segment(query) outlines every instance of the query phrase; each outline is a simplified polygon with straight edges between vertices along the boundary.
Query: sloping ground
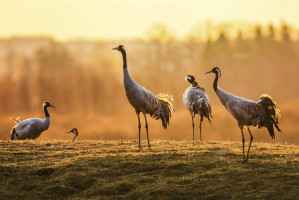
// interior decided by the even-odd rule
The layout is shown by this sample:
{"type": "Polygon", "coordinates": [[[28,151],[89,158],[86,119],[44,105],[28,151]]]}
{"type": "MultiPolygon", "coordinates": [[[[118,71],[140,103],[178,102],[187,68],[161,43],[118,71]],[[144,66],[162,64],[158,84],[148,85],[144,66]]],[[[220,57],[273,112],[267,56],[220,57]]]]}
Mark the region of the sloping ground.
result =
{"type": "Polygon", "coordinates": [[[260,143],[253,143],[249,163],[241,164],[241,142],[198,142],[182,141],[178,142],[170,141],[152,141],[152,152],[147,149],[145,142],[143,149],[139,151],[137,141],[75,141],[77,142],[52,140],[50,141],[0,141],[0,199],[267,199],[299,199],[299,146],[293,145],[283,145],[260,143]]]}

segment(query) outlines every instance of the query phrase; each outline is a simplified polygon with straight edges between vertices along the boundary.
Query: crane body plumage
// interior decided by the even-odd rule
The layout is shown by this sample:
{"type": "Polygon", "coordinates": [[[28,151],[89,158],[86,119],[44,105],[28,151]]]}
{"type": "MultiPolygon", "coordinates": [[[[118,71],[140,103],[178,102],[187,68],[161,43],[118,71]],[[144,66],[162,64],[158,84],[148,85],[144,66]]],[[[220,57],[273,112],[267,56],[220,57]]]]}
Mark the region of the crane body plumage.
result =
{"type": "Polygon", "coordinates": [[[211,107],[209,101],[209,99],[204,89],[205,88],[200,87],[195,80],[194,76],[190,75],[186,75],[186,80],[192,84],[191,86],[186,89],[183,95],[183,100],[184,104],[189,111],[191,115],[192,120],[193,132],[193,142],[194,140],[194,118],[197,113],[200,117],[200,140],[202,140],[201,133],[201,126],[203,119],[203,117],[206,117],[210,122],[210,117],[212,117],[211,112],[211,107]]]}
{"type": "Polygon", "coordinates": [[[19,123],[15,128],[15,130],[17,138],[14,139],[21,139],[19,140],[26,139],[34,139],[38,138],[41,134],[42,132],[47,131],[50,125],[50,118],[43,119],[37,118],[29,118],[19,123]]]}
{"type": "Polygon", "coordinates": [[[127,98],[129,102],[135,110],[138,118],[139,138],[139,147],[141,147],[140,142],[140,130],[141,126],[140,121],[140,113],[144,113],[143,114],[145,118],[148,143],[150,149],[150,145],[148,133],[148,126],[146,116],[146,114],[150,114],[151,117],[157,120],[161,119],[164,129],[167,129],[173,108],[171,103],[168,99],[168,97],[171,98],[171,96],[164,94],[155,95],[134,81],[131,77],[128,71],[127,66],[126,52],[123,45],[119,45],[119,46],[113,49],[117,50],[121,52],[123,57],[123,78],[125,91],[127,98]]]}
{"type": "Polygon", "coordinates": [[[30,118],[23,121],[16,121],[16,126],[12,129],[11,136],[11,140],[17,140],[34,139],[38,138],[41,134],[41,133],[45,131],[49,128],[51,121],[50,116],[47,109],[49,107],[55,107],[48,102],[44,102],[46,103],[43,103],[43,109],[45,113],[45,117],[44,119],[36,118],[30,118]]]}
{"type": "Polygon", "coordinates": [[[220,69],[217,66],[210,71],[206,73],[214,72],[216,76],[214,80],[213,87],[218,97],[229,113],[237,120],[239,129],[240,129],[242,134],[243,152],[243,161],[245,162],[247,161],[253,137],[250,131],[249,126],[258,126],[258,128],[266,127],[272,139],[275,139],[274,126],[280,133],[281,131],[278,126],[279,112],[274,101],[270,96],[265,94],[261,95],[259,101],[257,102],[241,97],[233,95],[221,89],[218,85],[218,80],[221,75],[220,69]],[[248,131],[250,135],[250,141],[246,158],[244,152],[244,145],[245,139],[243,133],[243,126],[247,126],[248,131]]]}
{"type": "Polygon", "coordinates": [[[218,87],[216,93],[219,98],[221,102],[232,116],[238,121],[238,125],[240,129],[243,126],[256,126],[256,125],[261,123],[264,119],[265,113],[264,109],[260,103],[241,97],[230,94],[218,87]]]}
{"type": "Polygon", "coordinates": [[[159,104],[157,97],[149,91],[135,82],[130,76],[127,68],[125,68],[124,70],[123,68],[124,80],[124,84],[126,95],[130,104],[134,107],[136,111],[140,113],[141,112],[145,114],[153,114],[159,104]]]}

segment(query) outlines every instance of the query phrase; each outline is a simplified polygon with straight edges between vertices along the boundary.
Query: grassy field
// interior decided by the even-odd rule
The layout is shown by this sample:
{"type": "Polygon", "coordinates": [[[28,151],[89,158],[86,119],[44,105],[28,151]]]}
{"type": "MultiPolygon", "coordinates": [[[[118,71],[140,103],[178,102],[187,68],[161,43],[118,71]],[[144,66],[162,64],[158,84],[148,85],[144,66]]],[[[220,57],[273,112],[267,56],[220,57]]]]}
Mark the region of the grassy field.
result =
{"type": "Polygon", "coordinates": [[[241,164],[241,142],[207,142],[173,141],[152,141],[152,151],[148,150],[144,142],[143,148],[139,150],[137,141],[66,141],[50,140],[48,141],[0,141],[1,150],[0,157],[0,199],[267,199],[299,199],[299,146],[295,145],[270,144],[262,143],[253,143],[248,163],[241,164]]]}

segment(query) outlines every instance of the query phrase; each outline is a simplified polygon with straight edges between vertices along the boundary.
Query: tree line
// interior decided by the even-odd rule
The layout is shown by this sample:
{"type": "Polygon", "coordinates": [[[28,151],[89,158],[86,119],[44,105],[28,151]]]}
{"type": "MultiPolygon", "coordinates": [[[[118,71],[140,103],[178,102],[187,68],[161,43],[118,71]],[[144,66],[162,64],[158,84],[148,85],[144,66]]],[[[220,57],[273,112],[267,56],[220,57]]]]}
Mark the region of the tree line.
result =
{"type": "MultiPolygon", "coordinates": [[[[253,87],[259,87],[268,83],[281,90],[276,96],[282,100],[299,96],[291,90],[295,90],[298,82],[295,76],[299,72],[298,65],[299,45],[297,40],[292,39],[292,28],[284,23],[279,30],[270,25],[266,27],[256,26],[251,37],[247,37],[241,30],[236,37],[232,38],[224,30],[217,30],[217,38],[204,41],[196,38],[196,34],[183,40],[176,39],[170,30],[165,25],[155,25],[148,33],[146,40],[110,42],[104,41],[96,41],[88,42],[90,50],[84,57],[85,62],[81,62],[82,57],[80,50],[76,51],[65,42],[58,42],[52,39],[46,44],[36,49],[30,54],[18,51],[16,46],[8,46],[11,39],[1,40],[3,54],[0,59],[0,97],[1,101],[0,108],[2,113],[13,113],[39,111],[43,100],[47,100],[58,106],[59,112],[82,113],[106,115],[112,115],[116,113],[124,113],[127,109],[125,101],[122,80],[122,61],[118,54],[114,53],[111,48],[122,42],[128,50],[128,60],[129,70],[135,80],[155,93],[164,92],[170,93],[181,99],[182,92],[188,85],[184,84],[183,79],[186,73],[202,74],[214,66],[219,66],[225,68],[226,77],[234,78],[222,84],[228,88],[233,87],[235,81],[241,81],[253,87]],[[262,30],[267,30],[265,35],[262,30]],[[254,71],[255,75],[249,75],[254,71]],[[283,79],[285,83],[278,81],[283,79]],[[288,86],[288,90],[283,89],[288,86]]],[[[211,84],[208,79],[198,81],[206,85],[211,84]]],[[[176,104],[178,109],[182,108],[182,104],[176,104]]],[[[248,94],[250,98],[254,94],[248,94]]]]}

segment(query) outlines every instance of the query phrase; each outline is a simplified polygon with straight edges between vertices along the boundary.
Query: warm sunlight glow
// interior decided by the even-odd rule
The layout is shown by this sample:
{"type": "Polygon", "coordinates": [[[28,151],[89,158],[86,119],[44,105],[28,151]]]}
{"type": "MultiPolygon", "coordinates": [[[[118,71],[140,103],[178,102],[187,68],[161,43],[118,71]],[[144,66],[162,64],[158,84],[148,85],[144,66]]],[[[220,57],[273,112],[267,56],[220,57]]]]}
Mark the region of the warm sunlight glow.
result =
{"type": "MultiPolygon", "coordinates": [[[[202,128],[204,141],[219,140],[240,140],[235,120],[222,105],[213,89],[213,76],[203,74],[217,65],[221,70],[220,87],[231,93],[258,102],[260,94],[269,94],[277,103],[277,108],[281,110],[282,115],[279,126],[283,132],[276,135],[277,142],[299,143],[298,136],[299,126],[292,122],[299,121],[299,102],[298,90],[299,26],[299,2],[291,0],[254,0],[250,1],[240,0],[212,0],[208,1],[188,0],[184,1],[174,0],[131,0],[127,1],[113,0],[12,0],[0,2],[0,139],[8,140],[17,136],[17,132],[12,131],[16,122],[10,118],[17,118],[21,121],[30,118],[46,118],[41,104],[47,100],[55,105],[56,109],[49,108],[51,120],[48,131],[41,134],[36,140],[55,139],[73,139],[73,135],[65,133],[73,128],[77,128],[79,133],[78,140],[91,139],[119,140],[138,139],[137,115],[127,98],[124,86],[122,53],[111,49],[122,44],[127,52],[128,69],[132,79],[155,95],[166,93],[174,97],[170,104],[165,103],[163,94],[157,97],[164,102],[158,111],[154,111],[162,115],[157,122],[148,115],[150,139],[183,140],[193,138],[190,114],[183,102],[183,92],[191,85],[184,80],[187,74],[195,76],[200,87],[204,88],[209,98],[213,117],[211,126],[205,118],[202,128]],[[174,111],[170,120],[167,113],[172,107],[174,111]],[[169,126],[164,130],[167,124],[169,119],[169,126]]],[[[271,141],[266,129],[262,129],[255,135],[254,141],[271,141]]],[[[196,115],[195,122],[195,141],[199,138],[198,132],[199,120],[196,115]]],[[[140,137],[145,138],[144,119],[142,115],[142,133],[140,137]]],[[[148,112],[154,117],[159,116],[148,112]]],[[[256,127],[253,132],[258,132],[256,127]]]]}
{"type": "Polygon", "coordinates": [[[0,199],[245,199],[299,199],[299,172],[299,91],[299,0],[94,0],[0,0],[0,199]]]}
{"type": "Polygon", "coordinates": [[[276,0],[254,0],[250,1],[230,0],[223,1],[219,0],[202,1],[194,0],[183,1],[175,0],[169,0],[165,1],[155,0],[150,1],[138,0],[123,1],[115,0],[104,1],[102,0],[67,0],[63,1],[57,0],[47,0],[43,1],[37,0],[11,0],[9,1],[0,1],[0,37],[8,37],[12,35],[49,35],[61,40],[82,38],[91,39],[111,39],[134,38],[142,38],[149,27],[156,22],[166,24],[173,29],[178,37],[181,38],[188,34],[193,27],[200,23],[210,20],[217,23],[222,22],[232,22],[239,21],[249,23],[260,23],[262,24],[271,23],[279,25],[282,20],[294,26],[299,27],[299,11],[298,13],[299,2],[291,0],[282,1],[276,0]]]}

